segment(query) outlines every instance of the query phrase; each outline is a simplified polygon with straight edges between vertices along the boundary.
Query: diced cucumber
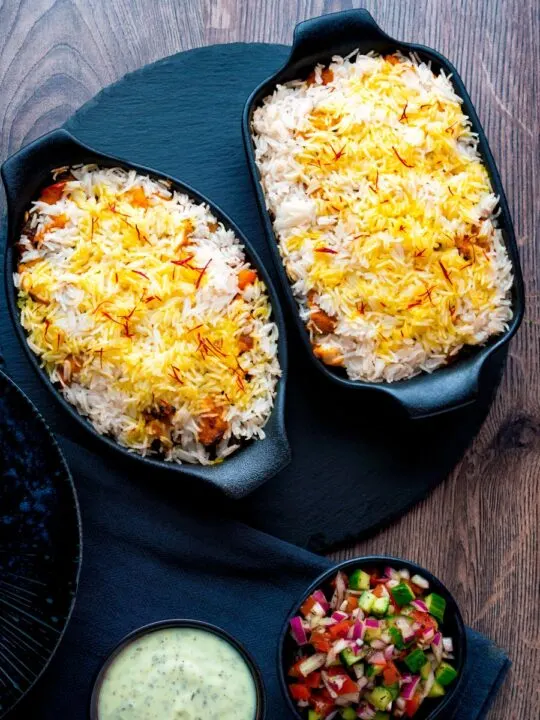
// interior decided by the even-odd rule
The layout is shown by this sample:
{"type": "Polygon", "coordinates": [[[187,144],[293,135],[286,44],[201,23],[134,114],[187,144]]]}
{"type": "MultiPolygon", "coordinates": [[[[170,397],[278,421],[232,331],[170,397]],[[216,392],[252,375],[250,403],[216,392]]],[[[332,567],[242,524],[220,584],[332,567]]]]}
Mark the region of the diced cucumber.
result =
{"type": "Polygon", "coordinates": [[[377,597],[370,591],[368,590],[363,592],[359,599],[359,607],[366,613],[370,612],[377,597]]]}
{"type": "Polygon", "coordinates": [[[377,686],[367,696],[368,701],[378,710],[386,710],[387,706],[392,702],[392,695],[390,691],[386,688],[381,686],[377,686]]]}
{"type": "Polygon", "coordinates": [[[392,701],[396,700],[400,693],[400,686],[398,682],[396,682],[391,685],[387,686],[387,685],[383,686],[388,690],[389,690],[392,696],[392,701]]]}
{"type": "Polygon", "coordinates": [[[404,648],[405,644],[403,640],[403,636],[397,627],[392,626],[388,628],[389,634],[396,649],[400,650],[404,648]]]}
{"type": "Polygon", "coordinates": [[[429,692],[427,696],[431,698],[441,697],[446,694],[444,693],[446,692],[443,686],[437,682],[434,682],[434,683],[429,692]]]}
{"type": "Polygon", "coordinates": [[[385,615],[388,610],[390,602],[389,597],[379,597],[381,598],[376,598],[372,606],[371,612],[377,616],[381,617],[385,615]]]}
{"type": "Polygon", "coordinates": [[[349,576],[349,588],[353,590],[369,590],[370,586],[370,577],[367,573],[362,570],[356,570],[349,576]]]}
{"type": "Polygon", "coordinates": [[[340,654],[341,660],[347,667],[351,667],[362,660],[362,655],[356,655],[352,649],[353,648],[345,648],[340,654]]]}
{"type": "Polygon", "coordinates": [[[402,582],[390,590],[395,601],[400,607],[406,605],[415,599],[415,595],[407,583],[402,582]]]}
{"type": "Polygon", "coordinates": [[[368,643],[376,639],[380,639],[382,632],[382,628],[375,628],[367,627],[364,636],[364,640],[368,643]]]}
{"type": "Polygon", "coordinates": [[[455,680],[458,674],[454,667],[448,663],[443,661],[437,670],[435,674],[436,681],[441,685],[445,687],[447,686],[455,680]]]}
{"type": "Polygon", "coordinates": [[[421,668],[425,665],[426,661],[426,657],[423,651],[416,647],[405,659],[405,663],[411,672],[415,673],[419,672],[421,668]]]}
{"type": "Polygon", "coordinates": [[[446,600],[442,597],[435,593],[430,593],[425,599],[425,603],[431,615],[441,622],[445,621],[444,620],[444,615],[446,607],[446,600]]]}
{"type": "Polygon", "coordinates": [[[369,664],[366,671],[365,675],[369,678],[374,677],[382,673],[383,671],[383,667],[379,665],[373,665],[369,664]]]}
{"type": "Polygon", "coordinates": [[[390,720],[390,714],[385,712],[377,711],[375,715],[373,716],[373,720],[390,720]]]}
{"type": "Polygon", "coordinates": [[[428,661],[421,667],[420,672],[421,678],[426,681],[429,676],[432,669],[432,664],[428,661]]]}
{"type": "Polygon", "coordinates": [[[342,710],[340,714],[342,719],[345,720],[356,720],[357,718],[357,714],[355,710],[351,707],[347,707],[342,710]]]}
{"type": "Polygon", "coordinates": [[[322,715],[312,709],[309,709],[308,714],[308,720],[322,720],[322,715]]]}

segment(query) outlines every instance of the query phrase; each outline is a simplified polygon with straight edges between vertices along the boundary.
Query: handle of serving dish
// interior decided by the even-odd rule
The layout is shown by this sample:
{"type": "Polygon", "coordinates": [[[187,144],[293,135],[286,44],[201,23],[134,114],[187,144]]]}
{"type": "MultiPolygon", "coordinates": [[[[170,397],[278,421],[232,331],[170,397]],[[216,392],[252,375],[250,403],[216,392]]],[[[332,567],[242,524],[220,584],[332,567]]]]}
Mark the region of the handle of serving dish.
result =
{"type": "Polygon", "coordinates": [[[72,163],[73,153],[73,148],[81,146],[70,133],[62,129],[57,129],[39,138],[21,149],[5,161],[1,168],[1,174],[5,189],[10,216],[15,212],[16,208],[26,208],[33,198],[46,177],[50,177],[51,158],[55,158],[52,167],[59,167],[72,163]]]}
{"type": "Polygon", "coordinates": [[[479,356],[464,361],[458,365],[437,370],[432,374],[419,377],[392,388],[390,392],[402,405],[412,419],[424,418],[460,408],[474,403],[478,398],[480,374],[487,356],[483,352],[479,356]]]}
{"type": "Polygon", "coordinates": [[[320,17],[309,19],[297,25],[294,32],[292,51],[287,65],[291,65],[300,60],[307,62],[316,62],[325,47],[332,48],[332,54],[347,54],[360,45],[369,44],[371,49],[378,50],[387,45],[391,38],[383,32],[369,12],[363,8],[325,15],[320,17]]]}

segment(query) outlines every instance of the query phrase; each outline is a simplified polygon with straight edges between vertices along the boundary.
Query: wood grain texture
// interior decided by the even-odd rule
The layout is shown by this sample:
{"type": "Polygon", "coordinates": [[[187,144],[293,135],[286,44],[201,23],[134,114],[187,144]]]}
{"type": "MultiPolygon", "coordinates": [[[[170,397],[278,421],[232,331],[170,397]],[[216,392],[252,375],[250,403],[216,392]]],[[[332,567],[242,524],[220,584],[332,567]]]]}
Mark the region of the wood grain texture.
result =
{"type": "MultiPolygon", "coordinates": [[[[429,567],[453,589],[469,624],[490,636],[508,650],[515,665],[489,717],[504,720],[538,718],[540,662],[540,615],[538,611],[540,568],[538,541],[540,485],[540,290],[538,266],[540,212],[539,187],[540,6],[536,0],[381,0],[362,3],[390,35],[435,47],[457,65],[478,110],[500,170],[514,218],[528,293],[528,309],[523,326],[512,345],[504,381],[484,427],[451,477],[424,502],[378,536],[335,554],[336,559],[379,551],[408,557],[429,567]]],[[[307,17],[359,6],[348,0],[189,0],[155,0],[3,0],[0,7],[0,160],[41,134],[57,126],[101,88],[134,69],[169,54],[205,44],[238,41],[290,42],[295,23],[307,17]]]]}

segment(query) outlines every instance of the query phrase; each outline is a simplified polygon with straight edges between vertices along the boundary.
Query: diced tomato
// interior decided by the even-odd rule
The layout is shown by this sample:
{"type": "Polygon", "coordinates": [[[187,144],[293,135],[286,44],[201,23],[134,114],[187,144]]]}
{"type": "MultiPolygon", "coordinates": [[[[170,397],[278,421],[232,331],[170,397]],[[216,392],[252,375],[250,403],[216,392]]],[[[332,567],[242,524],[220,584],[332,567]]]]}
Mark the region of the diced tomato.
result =
{"type": "Polygon", "coordinates": [[[302,684],[289,684],[289,690],[293,698],[298,701],[306,701],[310,699],[311,693],[309,688],[302,684]]]}
{"type": "Polygon", "coordinates": [[[411,718],[415,715],[419,708],[421,703],[421,699],[419,695],[415,695],[412,699],[407,701],[405,708],[405,713],[407,717],[411,718]]]}
{"type": "Polygon", "coordinates": [[[411,613],[411,616],[420,626],[418,633],[421,634],[432,629],[437,633],[438,627],[438,623],[432,616],[426,613],[416,610],[411,613]]]}
{"type": "Polygon", "coordinates": [[[305,685],[309,688],[318,688],[322,686],[322,680],[320,672],[315,671],[308,675],[305,679],[305,685]]]}
{"type": "Polygon", "coordinates": [[[354,609],[358,608],[358,598],[354,596],[350,596],[347,600],[347,607],[346,612],[351,613],[354,609]]]}
{"type": "Polygon", "coordinates": [[[305,616],[307,616],[311,611],[317,602],[313,596],[309,596],[303,604],[300,609],[301,613],[305,616]]]}
{"type": "Polygon", "coordinates": [[[332,639],[345,638],[351,628],[352,622],[348,620],[343,620],[334,625],[330,626],[328,631],[330,636],[332,639]]]}
{"type": "Polygon", "coordinates": [[[249,285],[254,283],[257,278],[257,274],[254,270],[248,269],[244,269],[239,272],[238,277],[238,285],[240,290],[242,290],[249,285]]]}
{"type": "Polygon", "coordinates": [[[346,694],[358,692],[358,687],[357,683],[347,676],[346,676],[341,688],[333,687],[333,688],[338,695],[346,695],[346,694]]]}
{"type": "Polygon", "coordinates": [[[384,685],[389,686],[399,681],[400,675],[396,667],[390,660],[383,671],[383,677],[384,685]]]}
{"type": "Polygon", "coordinates": [[[300,671],[300,665],[308,658],[306,657],[301,657],[296,663],[292,665],[287,674],[291,677],[299,678],[304,677],[300,671]]]}
{"type": "Polygon", "coordinates": [[[335,704],[328,692],[325,690],[317,695],[312,695],[310,702],[310,704],[316,713],[320,714],[324,718],[328,716],[335,708],[335,704]]]}
{"type": "Polygon", "coordinates": [[[377,569],[368,574],[370,574],[370,582],[371,586],[373,586],[377,584],[380,580],[380,573],[377,569]]]}
{"type": "Polygon", "coordinates": [[[318,652],[328,653],[332,646],[332,640],[328,634],[324,631],[314,631],[311,636],[310,643],[314,648],[318,652]]]}
{"type": "Polygon", "coordinates": [[[327,668],[325,668],[326,675],[331,678],[345,675],[345,671],[343,666],[339,665],[341,666],[331,666],[327,668]]]}
{"type": "Polygon", "coordinates": [[[62,196],[63,192],[66,182],[58,182],[47,187],[43,190],[40,196],[39,200],[48,204],[55,204],[62,196]]]}
{"type": "Polygon", "coordinates": [[[385,594],[383,588],[383,584],[378,584],[372,591],[375,596],[380,598],[384,596],[385,594]]]}

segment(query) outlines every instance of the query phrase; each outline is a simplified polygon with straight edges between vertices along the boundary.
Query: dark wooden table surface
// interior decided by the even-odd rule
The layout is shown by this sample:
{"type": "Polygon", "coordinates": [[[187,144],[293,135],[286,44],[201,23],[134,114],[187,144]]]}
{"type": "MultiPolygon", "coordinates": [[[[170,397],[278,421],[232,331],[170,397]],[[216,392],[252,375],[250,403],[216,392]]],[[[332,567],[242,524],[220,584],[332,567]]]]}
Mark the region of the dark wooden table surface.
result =
{"type": "MultiPolygon", "coordinates": [[[[533,720],[539,716],[540,639],[538,526],[539,522],[540,432],[540,294],[537,268],[540,239],[539,135],[540,5],[536,0],[382,0],[363,3],[387,32],[403,40],[418,42],[437,48],[457,66],[475,103],[500,169],[514,219],[528,293],[528,310],[523,326],[512,345],[505,377],[488,419],[463,460],[448,479],[429,498],[384,532],[335,556],[341,558],[374,551],[407,556],[434,570],[453,590],[470,625],[487,634],[508,650],[515,665],[489,717],[505,720],[533,720]]],[[[167,55],[196,46],[237,41],[290,42],[294,24],[305,18],[356,6],[347,0],[189,0],[3,0],[0,4],[0,154],[1,160],[25,143],[60,124],[94,94],[129,71],[167,55]]]]}

